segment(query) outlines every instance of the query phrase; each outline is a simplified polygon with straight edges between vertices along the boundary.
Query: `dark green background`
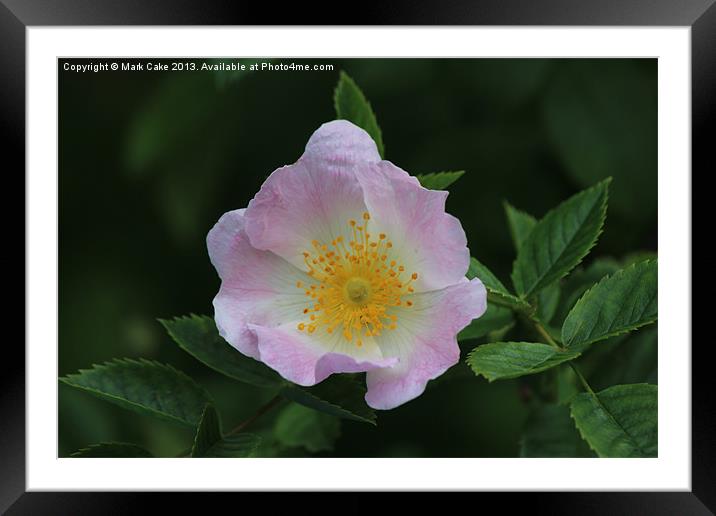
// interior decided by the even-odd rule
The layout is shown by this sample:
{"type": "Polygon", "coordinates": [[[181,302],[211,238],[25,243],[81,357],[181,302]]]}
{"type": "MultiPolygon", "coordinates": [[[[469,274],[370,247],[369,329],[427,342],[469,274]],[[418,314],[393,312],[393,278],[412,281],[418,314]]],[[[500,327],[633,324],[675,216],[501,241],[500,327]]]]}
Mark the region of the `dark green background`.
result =
{"type": "MultiPolygon", "coordinates": [[[[609,175],[613,176],[606,229],[591,256],[622,256],[637,250],[656,250],[657,148],[657,60],[506,60],[339,59],[306,61],[334,64],[334,71],[237,73],[65,72],[59,62],[59,375],[116,357],[147,357],[170,363],[199,380],[214,396],[229,428],[255,411],[271,394],[221,377],[179,350],[155,319],[190,313],[209,313],[220,282],[206,255],[205,235],[223,212],[246,206],[271,170],[296,160],[314,129],[335,117],[332,98],[339,70],[346,70],[362,88],[376,112],[386,146],[386,158],[412,173],[466,169],[467,174],[451,188],[447,209],[462,220],[472,253],[507,283],[514,255],[501,203],[505,199],[539,217],[567,196],[609,175]]],[[[527,414],[519,380],[488,383],[482,378],[461,374],[430,387],[422,397],[390,412],[379,412],[378,428],[345,420],[334,456],[516,456],[520,431],[527,414]]],[[[192,432],[117,408],[60,384],[59,451],[62,457],[87,444],[112,440],[137,442],[160,456],[176,455],[189,444],[192,432]]]]}

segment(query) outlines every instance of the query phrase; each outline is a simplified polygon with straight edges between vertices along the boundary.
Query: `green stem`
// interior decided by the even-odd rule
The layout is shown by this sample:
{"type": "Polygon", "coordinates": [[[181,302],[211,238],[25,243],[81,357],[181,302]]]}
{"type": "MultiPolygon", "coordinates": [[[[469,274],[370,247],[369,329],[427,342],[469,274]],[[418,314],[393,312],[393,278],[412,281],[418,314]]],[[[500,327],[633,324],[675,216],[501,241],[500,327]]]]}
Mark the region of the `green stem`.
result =
{"type": "Polygon", "coordinates": [[[583,376],[579,370],[576,365],[571,362],[569,362],[569,364],[572,369],[579,379],[586,391],[593,395],[595,395],[595,394],[591,387],[588,383],[584,376],[583,376]]]}
{"type": "Polygon", "coordinates": [[[506,308],[508,308],[518,313],[523,313],[515,304],[508,301],[505,301],[496,296],[493,296],[488,293],[488,297],[489,303],[506,308]]]}
{"type": "Polygon", "coordinates": [[[538,320],[532,318],[530,319],[534,326],[537,332],[541,335],[545,342],[558,349],[563,351],[563,348],[551,337],[547,331],[538,320]]]}
{"type": "MultiPolygon", "coordinates": [[[[536,317],[532,316],[527,318],[532,324],[534,328],[543,338],[545,342],[561,351],[565,350],[556,340],[551,337],[547,331],[536,317]]],[[[575,364],[570,361],[569,364],[572,369],[580,381],[586,391],[595,396],[595,394],[591,387],[588,383],[586,379],[581,373],[575,364]]]]}

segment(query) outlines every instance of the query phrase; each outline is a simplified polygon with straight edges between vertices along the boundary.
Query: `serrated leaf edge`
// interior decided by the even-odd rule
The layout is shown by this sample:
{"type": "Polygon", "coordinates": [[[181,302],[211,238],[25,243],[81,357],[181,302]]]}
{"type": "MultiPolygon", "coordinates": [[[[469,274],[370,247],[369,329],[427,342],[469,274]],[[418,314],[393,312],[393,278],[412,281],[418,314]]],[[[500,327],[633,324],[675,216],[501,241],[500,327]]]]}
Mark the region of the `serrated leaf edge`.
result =
{"type": "Polygon", "coordinates": [[[513,295],[495,290],[485,285],[488,295],[488,301],[492,301],[496,305],[508,308],[515,309],[528,313],[531,313],[534,309],[530,303],[525,300],[513,295]]]}
{"type": "MultiPolygon", "coordinates": [[[[530,372],[526,372],[517,376],[503,376],[491,378],[481,371],[477,371],[471,362],[474,355],[480,347],[499,344],[524,344],[544,346],[553,349],[555,353],[537,364],[532,369],[537,368],[555,356],[555,355],[560,353],[567,354],[568,350],[561,351],[555,348],[551,348],[548,344],[522,341],[510,341],[508,342],[495,342],[483,344],[474,348],[468,354],[465,360],[465,362],[468,366],[475,374],[477,376],[481,375],[491,383],[494,381],[506,379],[512,379],[533,374],[536,374],[544,371],[530,372]]],[[[564,363],[577,358],[581,355],[581,352],[570,352],[569,354],[575,353],[573,357],[569,358],[564,361],[554,365],[554,368],[564,363]]]]}
{"type": "Polygon", "coordinates": [[[371,419],[369,419],[349,411],[340,406],[328,401],[313,394],[297,385],[291,385],[281,390],[280,394],[290,401],[304,406],[310,409],[321,412],[321,411],[312,407],[303,404],[285,395],[284,390],[294,388],[301,390],[304,394],[308,395],[314,399],[335,408],[342,413],[347,415],[342,418],[356,421],[369,423],[377,427],[377,417],[374,412],[371,419]]]}
{"type": "Polygon", "coordinates": [[[612,388],[628,385],[629,386],[656,386],[652,384],[641,382],[642,383],[628,384],[621,384],[612,386],[597,393],[591,392],[584,392],[576,394],[569,403],[569,407],[570,417],[573,421],[582,439],[588,444],[589,448],[597,454],[601,458],[609,458],[609,456],[603,455],[593,447],[589,440],[585,436],[574,415],[573,410],[573,404],[575,399],[581,394],[594,397],[597,403],[602,409],[624,434],[628,436],[630,441],[634,442],[635,448],[645,457],[646,455],[638,444],[633,441],[632,437],[604,406],[599,398],[599,394],[612,388]]]}
{"type": "Polygon", "coordinates": [[[100,364],[95,363],[88,369],[84,368],[78,369],[77,373],[72,373],[59,378],[60,381],[67,385],[101,397],[117,400],[164,418],[170,419],[191,427],[195,426],[195,424],[172,415],[115,395],[74,383],[71,378],[81,376],[83,373],[109,369],[115,365],[133,364],[134,365],[149,365],[169,370],[186,379],[200,389],[209,401],[214,403],[208,391],[185,373],[175,368],[169,364],[166,364],[144,358],[135,359],[129,358],[115,358],[111,360],[100,364]]]}
{"type": "MultiPolygon", "coordinates": [[[[625,273],[630,269],[640,265],[652,262],[658,263],[658,258],[644,260],[640,262],[636,262],[611,274],[606,275],[586,290],[569,311],[565,317],[565,321],[574,310],[583,303],[583,301],[588,294],[602,283],[620,274],[625,273]]],[[[658,315],[652,319],[648,319],[638,324],[630,326],[621,330],[609,333],[596,339],[576,343],[580,346],[589,346],[594,343],[616,336],[630,332],[658,321],[658,315]]],[[[569,348],[573,345],[566,342],[563,335],[561,335],[565,347],[569,348]]]]}
{"type": "MultiPolygon", "coordinates": [[[[543,221],[553,212],[559,209],[562,205],[570,200],[574,197],[599,188],[603,185],[607,186],[605,192],[604,199],[600,207],[601,222],[598,230],[591,244],[586,248],[582,254],[569,270],[564,271],[561,275],[555,278],[547,284],[539,286],[543,276],[533,285],[532,289],[520,294],[520,298],[526,298],[534,294],[540,290],[563,278],[576,267],[581,264],[583,260],[591,251],[597,243],[604,230],[609,196],[609,191],[608,187],[613,178],[608,177],[595,185],[580,192],[565,200],[557,206],[548,211],[545,215],[539,222],[543,221]]],[[[517,270],[516,265],[518,258],[513,261],[513,273],[511,276],[513,284],[517,289],[514,272],[517,270]]],[[[529,234],[525,239],[529,238],[529,234]]]]}
{"type": "MultiPolygon", "coordinates": [[[[266,381],[261,383],[247,381],[246,379],[231,375],[224,371],[200,359],[185,346],[170,329],[166,323],[193,321],[201,323],[205,320],[209,320],[215,323],[214,318],[209,315],[200,315],[193,313],[189,313],[188,315],[176,316],[170,319],[156,319],[165,329],[176,345],[185,352],[200,363],[214,371],[219,373],[226,377],[239,382],[261,388],[272,389],[280,388],[280,387],[289,383],[277,374],[276,382],[272,382],[266,377],[266,381]]],[[[265,365],[264,363],[251,357],[244,355],[245,357],[265,365]]],[[[233,347],[227,341],[227,345],[233,347]]],[[[235,351],[243,355],[239,350],[235,351]]],[[[273,370],[267,366],[268,369],[273,370]]]]}

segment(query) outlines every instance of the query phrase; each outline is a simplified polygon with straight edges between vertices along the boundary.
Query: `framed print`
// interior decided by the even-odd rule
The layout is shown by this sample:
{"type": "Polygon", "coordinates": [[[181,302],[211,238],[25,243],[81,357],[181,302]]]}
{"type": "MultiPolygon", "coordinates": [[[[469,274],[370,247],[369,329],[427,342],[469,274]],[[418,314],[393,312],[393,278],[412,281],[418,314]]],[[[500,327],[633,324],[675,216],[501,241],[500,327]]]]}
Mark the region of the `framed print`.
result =
{"type": "Polygon", "coordinates": [[[713,114],[713,41],[716,7],[695,2],[681,9],[615,5],[613,13],[585,5],[567,16],[551,1],[540,15],[491,5],[468,15],[432,8],[399,21],[394,10],[352,26],[265,26],[208,9],[202,21],[222,27],[192,24],[195,6],[172,11],[166,28],[151,14],[65,8],[53,15],[28,3],[3,7],[8,139],[26,174],[26,331],[24,352],[7,362],[1,508],[15,514],[47,510],[63,495],[68,513],[81,504],[144,503],[136,491],[564,491],[565,498],[532,492],[551,513],[646,509],[651,513],[708,513],[713,506],[713,413],[701,345],[691,339],[691,168],[703,166],[713,114]]]}

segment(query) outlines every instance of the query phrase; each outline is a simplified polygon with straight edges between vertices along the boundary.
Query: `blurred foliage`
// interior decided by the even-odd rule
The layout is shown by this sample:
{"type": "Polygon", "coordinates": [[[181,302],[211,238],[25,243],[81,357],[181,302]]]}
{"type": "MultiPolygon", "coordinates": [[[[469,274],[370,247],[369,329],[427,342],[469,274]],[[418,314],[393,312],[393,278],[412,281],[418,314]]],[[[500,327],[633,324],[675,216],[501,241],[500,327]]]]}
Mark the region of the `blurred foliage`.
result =
{"type": "MultiPolygon", "coordinates": [[[[503,208],[504,200],[538,218],[560,201],[608,176],[613,177],[605,232],[590,256],[624,258],[636,251],[656,251],[657,60],[489,59],[333,59],[306,61],[334,65],[333,71],[183,72],[109,72],[79,74],[59,71],[59,376],[117,357],[143,357],[170,363],[197,380],[211,394],[227,428],[233,428],[271,398],[271,393],[218,375],[176,346],[155,319],[190,313],[210,314],[219,281],[206,253],[205,235],[223,212],[245,206],[271,171],[298,159],[310,134],[322,123],[335,118],[332,95],[342,69],[360,85],[378,116],[389,159],[412,174],[466,170],[448,198],[447,210],[460,218],[472,250],[506,285],[515,255],[503,208]]],[[[461,364],[430,385],[423,396],[393,411],[380,412],[377,427],[347,420],[325,432],[339,437],[332,448],[315,436],[308,440],[298,427],[289,432],[292,408],[265,415],[256,433],[277,426],[284,444],[307,446],[319,456],[518,457],[522,428],[527,418],[539,418],[531,400],[538,376],[487,384],[461,364]]],[[[193,437],[192,431],[128,412],[60,384],[59,452],[62,457],[95,442],[133,442],[161,457],[181,454],[193,437]]],[[[619,382],[656,382],[656,328],[630,336],[615,337],[577,361],[599,390],[619,382]],[[610,367],[623,361],[639,364],[637,368],[610,367]]],[[[564,287],[561,298],[543,301],[559,322],[582,291],[613,268],[611,258],[589,259],[564,287]]],[[[567,366],[556,369],[554,401],[568,400],[576,393],[574,377],[567,366]]],[[[271,436],[264,436],[262,447],[278,450],[271,436]]],[[[275,454],[300,455],[303,451],[282,449],[275,454]]],[[[485,338],[467,343],[466,351],[485,338]]]]}

